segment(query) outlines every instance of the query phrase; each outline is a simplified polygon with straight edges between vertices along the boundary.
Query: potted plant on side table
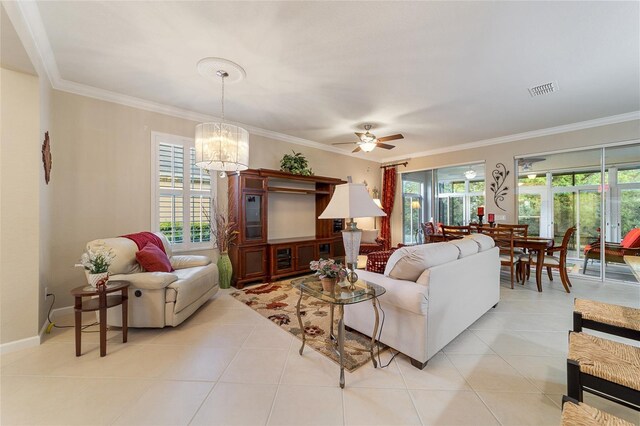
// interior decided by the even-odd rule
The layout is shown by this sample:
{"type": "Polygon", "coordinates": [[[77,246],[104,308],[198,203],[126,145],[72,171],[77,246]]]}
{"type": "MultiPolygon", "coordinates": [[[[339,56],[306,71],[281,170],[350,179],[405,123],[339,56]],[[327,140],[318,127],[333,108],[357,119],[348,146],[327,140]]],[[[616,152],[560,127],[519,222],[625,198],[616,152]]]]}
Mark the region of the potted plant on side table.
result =
{"type": "Polygon", "coordinates": [[[333,293],[337,282],[343,280],[346,276],[346,270],[341,263],[337,263],[332,259],[326,259],[320,258],[319,260],[310,262],[310,270],[315,271],[315,275],[319,277],[322,283],[323,291],[333,293]]]}
{"type": "Polygon", "coordinates": [[[106,248],[103,244],[94,249],[87,247],[87,251],[81,255],[80,263],[75,266],[82,266],[85,270],[88,283],[95,288],[100,281],[107,282],[109,273],[108,269],[115,257],[111,248],[106,248]]]}

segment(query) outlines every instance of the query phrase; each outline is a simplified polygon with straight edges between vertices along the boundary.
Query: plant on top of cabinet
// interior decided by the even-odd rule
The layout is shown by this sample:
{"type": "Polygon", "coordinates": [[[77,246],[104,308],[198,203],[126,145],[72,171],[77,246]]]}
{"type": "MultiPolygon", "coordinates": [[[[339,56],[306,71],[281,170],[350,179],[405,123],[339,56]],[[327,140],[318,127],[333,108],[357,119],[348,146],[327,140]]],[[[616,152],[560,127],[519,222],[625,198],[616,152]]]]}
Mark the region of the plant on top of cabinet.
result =
{"type": "Polygon", "coordinates": [[[311,168],[308,167],[308,161],[302,153],[296,153],[292,149],[293,155],[285,154],[280,162],[280,170],[283,171],[298,175],[308,176],[312,176],[314,174],[311,168]]]}

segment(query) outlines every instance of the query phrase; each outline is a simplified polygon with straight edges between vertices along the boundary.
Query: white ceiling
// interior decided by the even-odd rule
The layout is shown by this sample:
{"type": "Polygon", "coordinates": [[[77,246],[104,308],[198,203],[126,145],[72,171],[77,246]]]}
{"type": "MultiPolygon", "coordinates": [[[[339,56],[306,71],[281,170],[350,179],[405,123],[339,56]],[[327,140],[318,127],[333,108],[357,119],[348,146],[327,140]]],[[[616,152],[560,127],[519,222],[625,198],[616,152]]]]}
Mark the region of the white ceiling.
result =
{"type": "Polygon", "coordinates": [[[414,153],[622,114],[640,110],[640,3],[634,2],[170,2],[70,2],[44,1],[37,4],[61,79],[205,114],[219,115],[219,83],[202,78],[196,71],[196,61],[207,56],[223,57],[244,66],[248,77],[242,82],[227,87],[226,116],[229,120],[321,143],[352,141],[363,123],[374,123],[373,133],[379,136],[402,132],[405,137],[392,151],[377,150],[360,156],[378,160],[397,158],[414,153]],[[561,91],[531,99],[527,87],[556,80],[561,91]]]}
{"type": "Polygon", "coordinates": [[[0,64],[4,68],[35,75],[36,72],[22,44],[16,31],[5,10],[4,6],[0,6],[0,64]]]}

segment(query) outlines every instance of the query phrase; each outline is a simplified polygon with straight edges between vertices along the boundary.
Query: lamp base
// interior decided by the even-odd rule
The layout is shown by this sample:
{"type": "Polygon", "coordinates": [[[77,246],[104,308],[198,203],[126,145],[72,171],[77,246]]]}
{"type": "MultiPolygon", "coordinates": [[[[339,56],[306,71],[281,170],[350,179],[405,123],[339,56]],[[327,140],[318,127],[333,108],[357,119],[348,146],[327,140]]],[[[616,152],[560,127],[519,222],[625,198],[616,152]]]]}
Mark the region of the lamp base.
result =
{"type": "Polygon", "coordinates": [[[357,223],[353,221],[353,218],[350,218],[346,229],[342,231],[344,248],[345,248],[345,263],[347,264],[349,271],[347,275],[347,279],[350,284],[349,289],[351,291],[355,290],[355,284],[358,280],[358,276],[356,272],[359,251],[362,231],[357,228],[357,223]]]}
{"type": "Polygon", "coordinates": [[[353,292],[356,288],[355,282],[356,283],[357,282],[359,277],[355,271],[357,267],[357,263],[348,263],[349,271],[346,278],[349,283],[350,283],[348,289],[353,292]]]}

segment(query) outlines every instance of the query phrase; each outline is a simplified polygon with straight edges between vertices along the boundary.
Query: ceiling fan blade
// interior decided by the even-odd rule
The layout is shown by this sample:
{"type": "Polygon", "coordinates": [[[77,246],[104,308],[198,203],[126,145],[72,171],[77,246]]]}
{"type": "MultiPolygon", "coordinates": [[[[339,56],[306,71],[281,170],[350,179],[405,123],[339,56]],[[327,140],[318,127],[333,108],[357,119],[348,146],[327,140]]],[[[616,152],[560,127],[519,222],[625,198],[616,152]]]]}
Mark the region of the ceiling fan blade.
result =
{"type": "Polygon", "coordinates": [[[342,145],[353,144],[357,144],[357,142],[346,142],[344,143],[332,143],[332,145],[342,145]]]}
{"type": "Polygon", "coordinates": [[[359,146],[358,146],[351,152],[354,153],[359,152],[361,151],[361,147],[359,146]]]}
{"type": "Polygon", "coordinates": [[[383,142],[400,139],[402,139],[405,137],[401,134],[395,134],[397,135],[392,135],[384,137],[378,138],[377,141],[379,142],[383,142]]]}
{"type": "Polygon", "coordinates": [[[382,143],[378,143],[376,146],[380,148],[386,149],[390,149],[395,148],[395,146],[387,144],[382,143]]]}

